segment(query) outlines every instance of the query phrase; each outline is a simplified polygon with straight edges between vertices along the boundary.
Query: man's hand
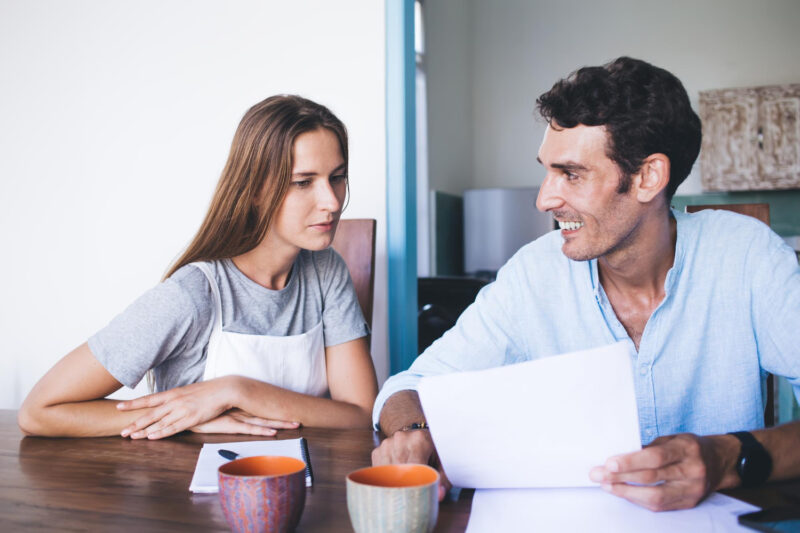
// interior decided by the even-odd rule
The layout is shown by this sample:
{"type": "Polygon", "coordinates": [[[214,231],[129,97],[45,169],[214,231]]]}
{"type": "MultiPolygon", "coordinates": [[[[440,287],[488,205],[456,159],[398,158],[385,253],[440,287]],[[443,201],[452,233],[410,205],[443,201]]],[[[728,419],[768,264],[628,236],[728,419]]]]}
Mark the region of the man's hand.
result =
{"type": "Polygon", "coordinates": [[[429,464],[438,470],[440,475],[439,493],[438,498],[441,502],[451,487],[451,485],[440,465],[430,433],[426,430],[420,429],[407,431],[397,431],[390,437],[383,440],[379,446],[372,453],[372,462],[375,466],[384,464],[411,463],[429,464]]]}
{"type": "Polygon", "coordinates": [[[739,441],[730,435],[699,437],[690,433],[659,437],[641,451],[609,458],[603,466],[592,469],[590,479],[601,484],[604,490],[654,511],[661,511],[690,508],[695,506],[712,491],[734,486],[739,482],[734,467],[739,451],[739,441]]]}

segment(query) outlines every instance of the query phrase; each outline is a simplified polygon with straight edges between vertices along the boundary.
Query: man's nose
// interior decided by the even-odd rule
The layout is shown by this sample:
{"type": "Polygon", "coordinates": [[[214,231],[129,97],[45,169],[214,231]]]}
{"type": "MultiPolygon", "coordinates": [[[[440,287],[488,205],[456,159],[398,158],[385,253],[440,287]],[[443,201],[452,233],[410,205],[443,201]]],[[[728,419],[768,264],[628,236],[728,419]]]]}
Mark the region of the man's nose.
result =
{"type": "Polygon", "coordinates": [[[557,189],[557,179],[549,175],[547,175],[540,187],[536,202],[536,206],[539,211],[546,212],[561,207],[564,202],[557,189]]]}

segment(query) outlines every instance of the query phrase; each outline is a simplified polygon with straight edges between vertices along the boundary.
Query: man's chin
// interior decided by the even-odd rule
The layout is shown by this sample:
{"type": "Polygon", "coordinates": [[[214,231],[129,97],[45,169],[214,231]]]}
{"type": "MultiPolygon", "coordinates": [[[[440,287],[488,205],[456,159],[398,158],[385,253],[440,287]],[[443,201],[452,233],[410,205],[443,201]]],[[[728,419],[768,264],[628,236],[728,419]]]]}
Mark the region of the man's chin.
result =
{"type": "Polygon", "coordinates": [[[569,246],[566,242],[562,247],[562,253],[569,259],[575,261],[587,261],[593,259],[599,256],[586,250],[578,250],[569,246]]]}

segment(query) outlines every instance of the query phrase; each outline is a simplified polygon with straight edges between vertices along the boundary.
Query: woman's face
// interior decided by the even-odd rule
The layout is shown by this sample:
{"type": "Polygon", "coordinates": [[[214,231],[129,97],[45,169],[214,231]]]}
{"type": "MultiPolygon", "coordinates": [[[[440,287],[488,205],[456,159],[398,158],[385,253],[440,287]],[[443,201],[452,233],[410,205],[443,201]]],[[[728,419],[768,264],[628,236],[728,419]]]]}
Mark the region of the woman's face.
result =
{"type": "Polygon", "coordinates": [[[347,190],[347,168],[336,135],[329,130],[322,128],[299,135],[295,140],[293,148],[293,158],[294,162],[289,189],[277,213],[268,236],[275,244],[291,246],[298,249],[321,250],[331,246],[347,190]]]}

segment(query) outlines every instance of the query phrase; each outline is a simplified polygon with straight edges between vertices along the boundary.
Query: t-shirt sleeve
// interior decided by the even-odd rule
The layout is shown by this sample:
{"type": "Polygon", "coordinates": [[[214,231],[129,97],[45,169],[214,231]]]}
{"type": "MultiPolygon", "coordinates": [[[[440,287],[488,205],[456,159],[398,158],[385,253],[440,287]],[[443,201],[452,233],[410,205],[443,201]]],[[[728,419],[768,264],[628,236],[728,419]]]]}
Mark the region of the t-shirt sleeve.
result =
{"type": "Polygon", "coordinates": [[[144,294],[108,324],[89,339],[88,344],[91,351],[101,364],[122,384],[132,388],[137,385],[148,370],[185,351],[187,344],[197,337],[195,330],[197,309],[182,287],[172,279],[168,279],[144,294]]]}
{"type": "Polygon", "coordinates": [[[321,262],[323,286],[323,309],[322,316],[325,347],[333,346],[369,335],[370,332],[361,310],[351,278],[345,262],[335,250],[330,248],[318,258],[321,262]]]}

